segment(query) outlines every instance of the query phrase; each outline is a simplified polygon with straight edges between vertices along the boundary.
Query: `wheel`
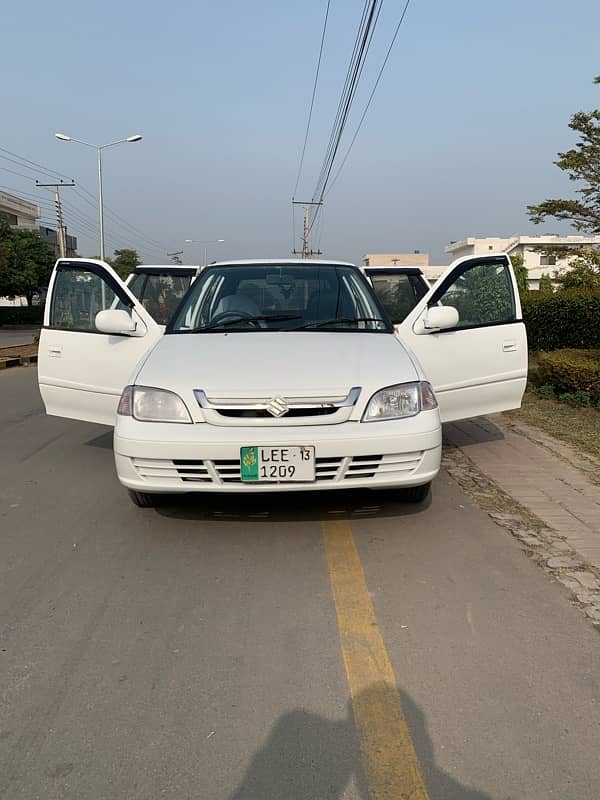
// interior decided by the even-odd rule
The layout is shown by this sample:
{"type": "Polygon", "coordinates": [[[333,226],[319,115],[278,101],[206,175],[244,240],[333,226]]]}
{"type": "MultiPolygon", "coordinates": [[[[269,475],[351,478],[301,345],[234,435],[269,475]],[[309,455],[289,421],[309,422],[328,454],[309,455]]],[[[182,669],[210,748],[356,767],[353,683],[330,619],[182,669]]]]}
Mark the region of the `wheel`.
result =
{"type": "Polygon", "coordinates": [[[402,496],[405,501],[409,503],[423,503],[427,498],[431,489],[431,482],[425,484],[411,487],[402,490],[402,496]]]}
{"type": "Polygon", "coordinates": [[[131,500],[135,505],[141,508],[154,508],[160,505],[163,497],[160,494],[148,493],[128,489],[128,493],[131,500]]]}

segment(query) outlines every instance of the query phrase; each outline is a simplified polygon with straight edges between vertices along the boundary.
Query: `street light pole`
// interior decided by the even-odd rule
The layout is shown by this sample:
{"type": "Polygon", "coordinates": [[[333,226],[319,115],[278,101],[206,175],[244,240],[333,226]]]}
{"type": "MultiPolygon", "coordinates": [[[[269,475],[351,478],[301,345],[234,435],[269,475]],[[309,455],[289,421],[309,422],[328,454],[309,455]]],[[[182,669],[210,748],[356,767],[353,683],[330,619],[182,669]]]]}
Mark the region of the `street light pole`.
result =
{"type": "Polygon", "coordinates": [[[104,222],[103,180],[102,175],[102,150],[120,144],[137,142],[143,139],[142,135],[138,134],[102,145],[97,145],[89,143],[61,133],[56,133],[55,137],[62,141],[73,141],[94,149],[97,151],[98,185],[99,226],[100,250],[100,259],[105,261],[104,222]]]}
{"type": "Polygon", "coordinates": [[[103,262],[105,258],[104,221],[103,185],[102,178],[102,148],[98,146],[97,151],[98,179],[99,213],[99,225],[100,247],[100,258],[103,262]]]}

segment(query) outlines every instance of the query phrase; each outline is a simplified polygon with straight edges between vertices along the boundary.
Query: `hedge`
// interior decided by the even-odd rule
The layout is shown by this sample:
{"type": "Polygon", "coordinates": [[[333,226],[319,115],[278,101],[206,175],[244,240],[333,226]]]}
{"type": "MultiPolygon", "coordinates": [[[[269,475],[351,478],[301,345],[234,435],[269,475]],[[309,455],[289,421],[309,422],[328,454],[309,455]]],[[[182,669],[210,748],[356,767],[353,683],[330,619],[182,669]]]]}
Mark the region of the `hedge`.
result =
{"type": "Polygon", "coordinates": [[[43,321],[43,306],[37,305],[35,306],[0,306],[0,326],[5,325],[31,325],[29,326],[41,325],[43,321]]]}
{"type": "Polygon", "coordinates": [[[529,349],[535,351],[550,351],[563,348],[590,349],[600,348],[600,290],[573,290],[560,291],[550,294],[532,292],[522,300],[523,317],[527,331],[529,349]]]}
{"type": "Polygon", "coordinates": [[[538,357],[538,367],[536,377],[538,385],[552,386],[559,393],[572,393],[583,392],[588,393],[591,399],[595,401],[600,400],[600,349],[592,350],[565,349],[554,352],[540,353],[538,357]]]}

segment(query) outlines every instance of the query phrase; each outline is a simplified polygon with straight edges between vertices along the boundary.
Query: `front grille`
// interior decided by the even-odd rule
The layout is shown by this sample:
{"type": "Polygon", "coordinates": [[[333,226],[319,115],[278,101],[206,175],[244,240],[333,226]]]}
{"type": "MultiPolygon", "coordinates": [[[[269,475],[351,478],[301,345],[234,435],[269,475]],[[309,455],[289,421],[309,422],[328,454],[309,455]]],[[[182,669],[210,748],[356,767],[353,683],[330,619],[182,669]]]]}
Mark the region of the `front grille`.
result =
{"type": "MultiPolygon", "coordinates": [[[[151,459],[139,459],[133,458],[132,462],[140,477],[150,481],[158,479],[163,483],[171,484],[193,483],[212,484],[216,486],[230,484],[241,484],[240,459],[202,460],[179,459],[175,460],[151,459]]],[[[315,463],[315,474],[316,482],[368,481],[376,476],[381,478],[385,473],[391,480],[394,475],[404,476],[418,468],[423,455],[422,450],[408,453],[380,455],[362,455],[351,457],[317,457],[315,463]]],[[[248,486],[257,486],[261,483],[249,483],[248,486]]]]}
{"type": "MultiPolygon", "coordinates": [[[[277,420],[268,411],[260,409],[254,410],[221,409],[216,412],[221,416],[232,418],[241,418],[277,420]]],[[[335,414],[339,409],[332,407],[310,407],[312,408],[295,409],[291,409],[284,415],[286,420],[296,417],[304,417],[328,415],[335,414]]]]}

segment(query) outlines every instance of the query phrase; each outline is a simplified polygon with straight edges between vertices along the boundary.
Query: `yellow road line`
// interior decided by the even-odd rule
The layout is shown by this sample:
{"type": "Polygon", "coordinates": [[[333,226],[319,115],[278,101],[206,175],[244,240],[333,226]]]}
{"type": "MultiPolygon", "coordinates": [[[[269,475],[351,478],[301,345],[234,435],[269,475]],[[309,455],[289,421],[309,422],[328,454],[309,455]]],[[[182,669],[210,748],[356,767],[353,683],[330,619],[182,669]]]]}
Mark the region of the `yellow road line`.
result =
{"type": "Polygon", "coordinates": [[[322,520],[326,554],[337,615],[341,647],[351,694],[355,721],[360,740],[366,776],[373,800],[429,800],[420,770],[416,754],[402,709],[395,675],[381,634],[378,627],[360,559],[349,522],[343,519],[334,521],[322,520]]]}

